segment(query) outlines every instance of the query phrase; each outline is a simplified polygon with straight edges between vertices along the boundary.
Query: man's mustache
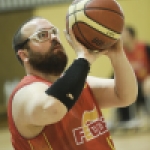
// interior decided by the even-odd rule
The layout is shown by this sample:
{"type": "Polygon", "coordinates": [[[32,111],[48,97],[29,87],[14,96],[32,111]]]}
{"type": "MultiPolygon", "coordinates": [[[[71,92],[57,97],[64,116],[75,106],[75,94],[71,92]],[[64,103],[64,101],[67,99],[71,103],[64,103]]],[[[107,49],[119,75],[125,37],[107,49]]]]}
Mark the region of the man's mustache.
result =
{"type": "Polygon", "coordinates": [[[59,46],[60,47],[62,48],[62,45],[60,44],[61,43],[56,40],[52,40],[51,42],[51,46],[50,50],[54,50],[55,48],[59,46]]]}

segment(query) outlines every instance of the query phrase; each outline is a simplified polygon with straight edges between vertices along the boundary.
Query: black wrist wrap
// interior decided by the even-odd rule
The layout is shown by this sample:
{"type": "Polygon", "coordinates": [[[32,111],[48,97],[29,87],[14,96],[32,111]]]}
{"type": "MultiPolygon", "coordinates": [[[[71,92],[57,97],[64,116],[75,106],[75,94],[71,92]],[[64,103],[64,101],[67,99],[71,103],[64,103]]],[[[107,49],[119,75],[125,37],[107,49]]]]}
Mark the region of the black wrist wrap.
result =
{"type": "Polygon", "coordinates": [[[68,110],[72,108],[72,107],[75,103],[80,95],[84,86],[87,75],[90,69],[90,67],[89,63],[86,59],[82,58],[78,58],[80,59],[75,60],[72,64],[66,71],[63,76],[62,76],[52,85],[45,91],[47,94],[57,98],[59,100],[68,108],[68,110]]]}

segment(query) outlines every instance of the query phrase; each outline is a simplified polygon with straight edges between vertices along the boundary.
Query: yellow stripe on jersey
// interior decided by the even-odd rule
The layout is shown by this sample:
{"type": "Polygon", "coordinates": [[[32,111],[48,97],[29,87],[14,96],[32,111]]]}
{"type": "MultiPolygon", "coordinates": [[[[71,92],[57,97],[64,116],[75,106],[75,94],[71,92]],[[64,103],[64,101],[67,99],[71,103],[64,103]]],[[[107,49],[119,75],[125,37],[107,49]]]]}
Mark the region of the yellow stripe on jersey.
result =
{"type": "Polygon", "coordinates": [[[46,137],[45,133],[43,133],[43,136],[50,150],[53,150],[50,143],[49,142],[47,136],[46,137]]]}

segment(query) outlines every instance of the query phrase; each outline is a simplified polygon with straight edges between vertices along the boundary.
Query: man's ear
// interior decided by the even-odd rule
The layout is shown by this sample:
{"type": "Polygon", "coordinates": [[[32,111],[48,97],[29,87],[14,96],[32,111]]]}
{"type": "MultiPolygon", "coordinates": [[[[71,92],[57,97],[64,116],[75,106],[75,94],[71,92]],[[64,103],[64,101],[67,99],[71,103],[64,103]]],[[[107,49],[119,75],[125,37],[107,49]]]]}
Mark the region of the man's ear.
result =
{"type": "Polygon", "coordinates": [[[28,53],[26,49],[22,49],[18,50],[17,54],[24,63],[26,61],[27,63],[28,59],[28,53]]]}

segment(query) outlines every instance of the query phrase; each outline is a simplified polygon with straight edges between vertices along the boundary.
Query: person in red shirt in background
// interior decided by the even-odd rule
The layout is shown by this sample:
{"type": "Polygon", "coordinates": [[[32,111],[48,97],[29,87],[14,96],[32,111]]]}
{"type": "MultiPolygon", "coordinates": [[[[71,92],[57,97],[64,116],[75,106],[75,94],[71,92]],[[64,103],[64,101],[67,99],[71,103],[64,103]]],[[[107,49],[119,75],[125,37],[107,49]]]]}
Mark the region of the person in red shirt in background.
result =
{"type": "MultiPolygon", "coordinates": [[[[137,76],[138,86],[138,94],[137,101],[132,105],[126,107],[120,108],[117,109],[117,113],[119,121],[119,127],[123,128],[124,129],[129,129],[139,127],[141,127],[143,123],[142,120],[139,119],[139,114],[141,106],[145,107],[144,108],[144,112],[146,113],[147,119],[147,123],[149,122],[148,118],[150,117],[150,99],[149,101],[150,93],[150,46],[147,44],[138,40],[137,37],[135,29],[131,26],[125,26],[122,37],[123,37],[123,46],[127,57],[129,61],[135,72],[136,78],[137,76]]],[[[126,74],[128,73],[127,71],[126,74]]]]}

